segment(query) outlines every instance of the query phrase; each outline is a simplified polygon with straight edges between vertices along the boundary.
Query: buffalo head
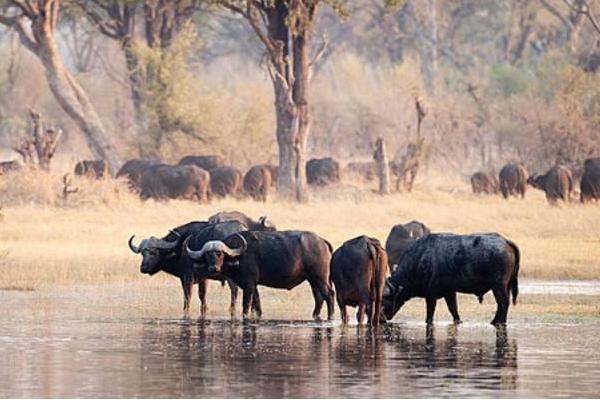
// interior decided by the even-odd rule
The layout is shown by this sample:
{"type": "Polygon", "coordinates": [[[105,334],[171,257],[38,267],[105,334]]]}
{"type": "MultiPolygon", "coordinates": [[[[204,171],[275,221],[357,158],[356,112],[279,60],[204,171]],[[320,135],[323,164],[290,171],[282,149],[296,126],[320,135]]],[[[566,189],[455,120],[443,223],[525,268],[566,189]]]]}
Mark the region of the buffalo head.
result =
{"type": "Polygon", "coordinates": [[[181,238],[181,235],[176,231],[169,231],[176,236],[176,241],[169,241],[152,237],[142,240],[138,246],[134,245],[133,240],[135,235],[131,236],[128,242],[129,247],[131,251],[137,254],[142,254],[142,261],[140,269],[142,273],[152,275],[160,271],[162,264],[171,258],[176,256],[175,250],[178,246],[181,238]]]}
{"type": "Polygon", "coordinates": [[[241,246],[237,248],[230,248],[227,244],[220,240],[212,240],[205,243],[200,250],[192,250],[189,246],[189,237],[183,244],[188,255],[194,262],[194,268],[196,269],[204,267],[209,274],[221,272],[224,263],[241,255],[247,250],[247,242],[245,238],[238,233],[233,235],[241,240],[241,246]]]}
{"type": "Polygon", "coordinates": [[[395,284],[388,279],[387,278],[386,282],[383,295],[383,313],[386,319],[390,321],[408,299],[405,295],[403,287],[395,284]]]}
{"type": "Polygon", "coordinates": [[[527,183],[534,188],[543,190],[544,189],[545,177],[542,175],[532,175],[527,179],[527,183]]]}

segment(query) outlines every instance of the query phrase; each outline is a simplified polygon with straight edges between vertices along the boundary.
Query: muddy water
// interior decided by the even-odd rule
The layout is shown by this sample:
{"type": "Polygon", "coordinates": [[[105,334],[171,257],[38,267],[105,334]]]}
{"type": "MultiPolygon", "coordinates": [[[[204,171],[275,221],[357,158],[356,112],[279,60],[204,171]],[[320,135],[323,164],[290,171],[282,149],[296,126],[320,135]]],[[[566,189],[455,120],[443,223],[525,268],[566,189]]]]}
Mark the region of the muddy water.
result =
{"type": "Polygon", "coordinates": [[[26,318],[21,321],[14,315],[0,322],[0,397],[337,397],[446,397],[597,396],[600,388],[600,324],[551,324],[516,322],[506,330],[498,330],[486,324],[467,323],[457,326],[439,323],[429,330],[421,323],[395,323],[376,330],[352,326],[343,328],[337,324],[269,320],[248,324],[227,320],[152,319],[142,318],[112,319],[26,318]]]}

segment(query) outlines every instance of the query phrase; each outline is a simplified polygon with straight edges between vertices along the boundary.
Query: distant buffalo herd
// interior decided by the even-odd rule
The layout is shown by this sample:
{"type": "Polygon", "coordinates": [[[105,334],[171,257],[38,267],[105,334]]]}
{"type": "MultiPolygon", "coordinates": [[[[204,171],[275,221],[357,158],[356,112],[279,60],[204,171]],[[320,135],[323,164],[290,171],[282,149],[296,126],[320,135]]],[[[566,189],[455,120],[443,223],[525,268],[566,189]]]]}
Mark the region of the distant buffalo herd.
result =
{"type": "Polygon", "coordinates": [[[437,300],[443,298],[455,322],[460,322],[457,303],[457,292],[476,295],[480,303],[487,291],[492,291],[498,306],[492,324],[505,325],[511,296],[513,304],[517,301],[520,253],[516,244],[495,233],[466,235],[433,233],[423,223],[416,221],[392,227],[384,248],[377,239],[362,235],[344,242],[335,252],[330,242],[313,232],[298,230],[279,231],[265,216],[255,220],[240,212],[218,212],[204,221],[195,221],[174,228],[163,238],[149,237],[136,244],[134,235],[128,241],[131,251],[142,256],[141,273],[152,275],[163,271],[180,279],[184,296],[184,312],[189,313],[192,288],[196,283],[201,304],[201,317],[205,317],[207,310],[207,280],[217,280],[228,284],[231,292],[230,313],[234,317],[238,288],[243,290],[243,320],[250,319],[252,311],[257,319],[263,314],[258,286],[291,290],[306,280],[310,285],[315,302],[312,317],[319,321],[322,305],[327,304],[327,320],[333,319],[335,297],[344,325],[348,322],[347,306],[358,307],[357,320],[361,325],[366,312],[368,324],[376,325],[392,319],[406,301],[417,296],[426,299],[426,323],[432,323],[437,300]]]}
{"type": "MultiPolygon", "coordinates": [[[[501,170],[497,179],[493,174],[482,172],[476,172],[471,177],[472,191],[477,194],[496,194],[501,193],[505,199],[514,196],[524,198],[528,185],[545,192],[546,199],[551,203],[561,200],[566,202],[570,201],[574,191],[574,178],[570,169],[561,165],[552,166],[545,174],[529,176],[525,166],[518,164],[507,164],[501,170]]],[[[583,173],[580,180],[580,201],[600,200],[600,158],[585,159],[583,173]]]]}

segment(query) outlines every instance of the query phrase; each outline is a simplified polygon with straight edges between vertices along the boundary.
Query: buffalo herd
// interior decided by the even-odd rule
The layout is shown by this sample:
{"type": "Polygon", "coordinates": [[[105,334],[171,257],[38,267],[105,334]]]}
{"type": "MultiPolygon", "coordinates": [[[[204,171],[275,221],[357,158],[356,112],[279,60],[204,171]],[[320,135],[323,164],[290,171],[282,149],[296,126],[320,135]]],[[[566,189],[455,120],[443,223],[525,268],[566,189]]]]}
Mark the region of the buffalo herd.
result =
{"type": "MultiPolygon", "coordinates": [[[[550,204],[554,204],[559,200],[566,202],[570,201],[575,192],[575,179],[572,172],[568,167],[561,165],[555,165],[543,174],[529,175],[524,165],[511,163],[504,166],[500,171],[498,178],[493,174],[480,171],[473,174],[470,179],[473,193],[478,194],[500,194],[506,199],[512,196],[524,198],[528,185],[545,193],[546,198],[550,204]]],[[[600,158],[592,158],[584,160],[584,168],[580,180],[580,194],[579,198],[582,203],[600,200],[600,158]]]]}
{"type": "Polygon", "coordinates": [[[230,314],[234,316],[238,287],[243,291],[243,319],[261,318],[262,309],[258,286],[290,290],[307,281],[311,288],[314,301],[313,318],[319,321],[323,303],[327,305],[327,320],[333,319],[335,299],[339,307],[343,324],[349,323],[346,307],[358,307],[357,320],[361,325],[366,312],[368,324],[375,325],[392,319],[406,301],[415,297],[425,298],[427,312],[426,323],[432,323],[437,300],[443,297],[455,322],[460,322],[457,304],[457,293],[474,294],[481,303],[488,290],[492,292],[498,307],[491,324],[502,325],[506,323],[510,297],[515,305],[518,295],[519,249],[515,243],[496,233],[461,235],[431,232],[429,228],[419,221],[395,225],[391,230],[384,248],[378,239],[362,235],[348,240],[335,250],[329,241],[313,232],[300,230],[278,230],[265,216],[255,220],[238,211],[216,213],[204,221],[195,221],[174,228],[162,238],[148,237],[135,244],[133,235],[128,241],[131,251],[142,256],[140,272],[151,275],[163,271],[180,279],[184,296],[184,312],[188,314],[193,284],[198,284],[202,318],[207,314],[207,280],[216,280],[229,285],[231,293],[230,314]]]}

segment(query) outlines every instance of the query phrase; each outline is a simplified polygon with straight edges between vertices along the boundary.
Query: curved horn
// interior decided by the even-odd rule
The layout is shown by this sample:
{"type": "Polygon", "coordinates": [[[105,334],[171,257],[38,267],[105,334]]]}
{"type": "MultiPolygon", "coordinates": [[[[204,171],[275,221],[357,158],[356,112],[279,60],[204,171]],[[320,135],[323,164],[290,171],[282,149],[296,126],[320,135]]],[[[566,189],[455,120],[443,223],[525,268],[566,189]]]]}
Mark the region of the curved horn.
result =
{"type": "Polygon", "coordinates": [[[228,249],[224,251],[229,255],[233,257],[239,256],[245,252],[247,248],[247,242],[245,238],[239,233],[234,234],[242,240],[242,246],[238,248],[234,249],[233,249],[226,245],[224,246],[228,249]]]}
{"type": "Polygon", "coordinates": [[[230,249],[220,240],[214,240],[206,242],[200,250],[193,250],[189,248],[189,243],[191,236],[185,239],[184,246],[186,252],[191,259],[196,260],[200,260],[203,255],[209,251],[222,251],[228,253],[230,249]]]}
{"type": "Polygon", "coordinates": [[[133,240],[135,236],[136,235],[132,235],[129,240],[128,243],[129,247],[133,253],[139,254],[141,250],[140,246],[136,246],[133,244],[133,240]]]}

